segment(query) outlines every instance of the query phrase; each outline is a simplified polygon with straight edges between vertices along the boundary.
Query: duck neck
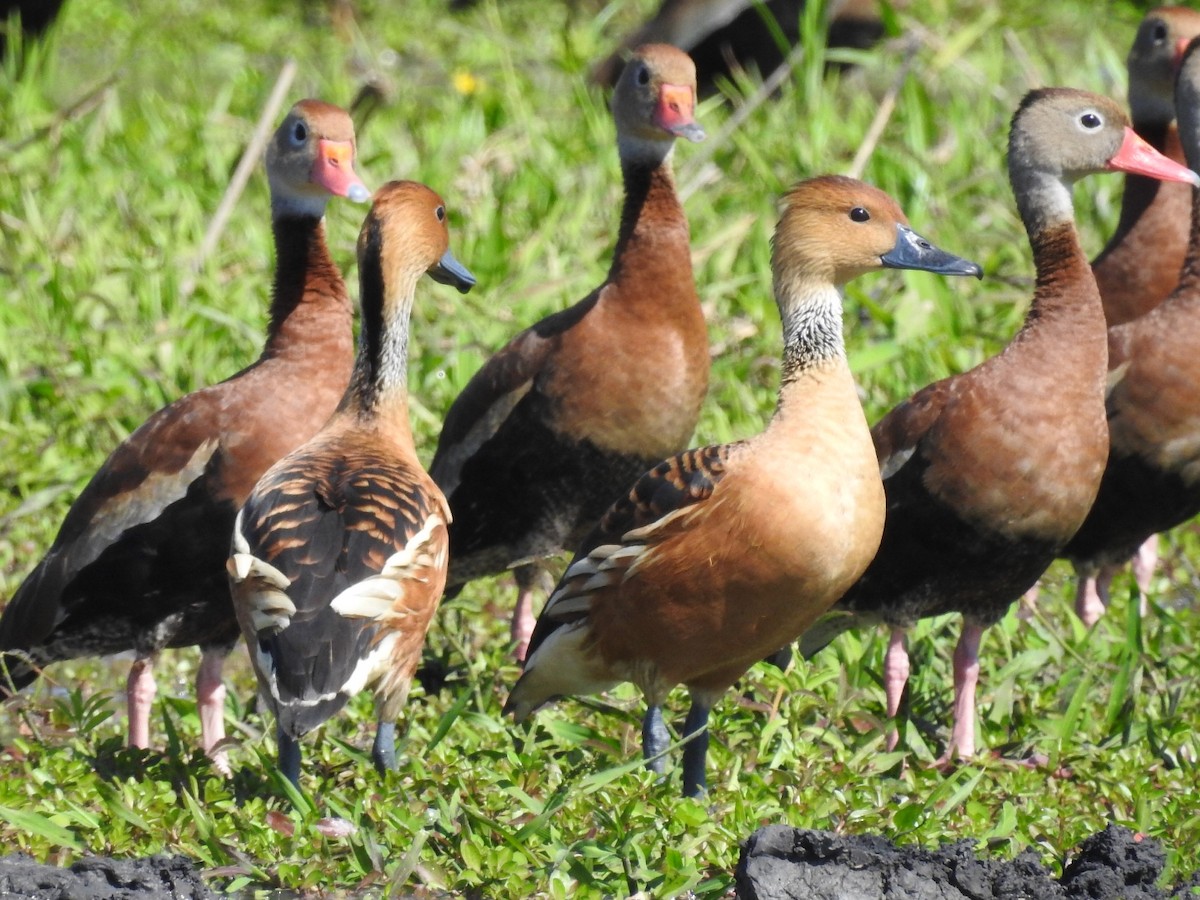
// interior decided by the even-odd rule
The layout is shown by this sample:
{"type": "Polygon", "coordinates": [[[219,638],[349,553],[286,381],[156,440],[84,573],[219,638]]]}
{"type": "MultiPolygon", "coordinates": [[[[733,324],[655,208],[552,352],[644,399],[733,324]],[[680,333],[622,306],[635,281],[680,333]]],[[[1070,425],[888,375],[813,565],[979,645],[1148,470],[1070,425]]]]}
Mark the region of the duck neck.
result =
{"type": "Polygon", "coordinates": [[[362,311],[357,355],[351,380],[338,411],[403,429],[408,434],[407,381],[409,327],[417,277],[404,273],[398,274],[399,283],[389,285],[384,281],[378,253],[367,253],[360,261],[360,299],[362,311]]]}
{"type": "Polygon", "coordinates": [[[1106,323],[1096,282],[1087,259],[1079,243],[1073,221],[1055,221],[1034,232],[1029,233],[1036,271],[1036,286],[1030,309],[1014,344],[1028,340],[1032,334],[1039,333],[1038,324],[1057,322],[1063,327],[1074,328],[1076,335],[1061,352],[1066,353],[1080,352],[1103,361],[1103,352],[1097,356],[1093,344],[1105,344],[1106,323]]]}
{"type": "Polygon", "coordinates": [[[843,333],[841,291],[832,284],[795,284],[785,288],[777,283],[776,294],[780,301],[784,343],[781,378],[781,394],[794,383],[802,382],[817,374],[846,363],[846,356],[843,333]]]}
{"type": "Polygon", "coordinates": [[[1015,167],[1010,169],[1010,179],[1020,216],[1031,241],[1037,236],[1065,223],[1074,229],[1074,212],[1070,183],[1062,177],[1034,168],[1015,167]]]}
{"type": "MultiPolygon", "coordinates": [[[[619,281],[626,270],[636,271],[641,265],[632,263],[638,256],[648,253],[661,260],[665,254],[679,256],[690,274],[689,234],[687,220],[676,193],[671,164],[673,141],[635,141],[631,139],[620,139],[619,146],[625,193],[618,237],[608,280],[619,281]]],[[[672,265],[680,265],[680,261],[672,260],[672,265]]]]}
{"type": "MultiPolygon", "coordinates": [[[[1190,304],[1200,304],[1200,189],[1192,188],[1191,220],[1187,250],[1178,285],[1172,295],[1172,302],[1186,302],[1190,304]]],[[[1199,146],[1197,155],[1200,156],[1199,146]]],[[[1196,162],[1200,165],[1200,158],[1196,162]]]]}
{"type": "Polygon", "coordinates": [[[276,252],[276,266],[264,357],[272,357],[282,353],[287,346],[301,346],[311,337],[323,341],[333,337],[344,337],[349,355],[351,307],[340,273],[327,249],[323,220],[319,215],[274,215],[273,229],[276,252]],[[329,320],[331,314],[344,320],[344,335],[338,335],[329,320]]]}

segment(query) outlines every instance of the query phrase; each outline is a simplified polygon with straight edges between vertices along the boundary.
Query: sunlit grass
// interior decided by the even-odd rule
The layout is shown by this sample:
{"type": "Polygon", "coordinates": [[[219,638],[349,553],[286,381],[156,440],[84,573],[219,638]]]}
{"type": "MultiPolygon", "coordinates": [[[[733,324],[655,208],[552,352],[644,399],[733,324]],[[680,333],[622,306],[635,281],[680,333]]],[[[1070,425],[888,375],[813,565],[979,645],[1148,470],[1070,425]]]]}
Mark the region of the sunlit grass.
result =
{"type": "MultiPolygon", "coordinates": [[[[86,853],[183,852],[218,870],[224,883],[330,889],[422,883],[485,896],[719,895],[729,888],[740,841],[761,823],[779,821],[929,844],[969,837],[1004,855],[1034,845],[1052,862],[1109,820],[1143,829],[1171,847],[1173,873],[1200,866],[1200,803],[1196,798],[1200,662],[1195,594],[1197,535],[1185,529],[1172,540],[1151,615],[1139,626],[1123,598],[1090,635],[1070,615],[1067,568],[1052,569],[1035,622],[1009,617],[986,636],[979,739],[1002,754],[946,775],[928,767],[947,737],[954,620],[924,622],[915,630],[907,758],[883,752],[882,634],[852,634],[786,674],[761,666],[714,712],[710,797],[680,801],[677,772],[660,784],[638,766],[640,700],[627,687],[600,701],[560,703],[523,731],[500,719],[500,703],[517,674],[505,647],[508,580],[473,585],[438,618],[427,652],[451,669],[446,685],[411,700],[401,772],[378,778],[367,760],[371,714],[365,697],[307,741],[303,798],[272,774],[271,724],[255,710],[253,680],[239,650],[230,676],[235,778],[226,783],[195,752],[194,653],[166,654],[151,754],[123,749],[119,690],[128,661],[65,663],[0,718],[0,839],[58,862],[86,853]],[[360,829],[347,839],[321,835],[323,817],[345,817],[360,829]],[[1013,761],[1036,752],[1049,762],[1032,770],[1013,761]]],[[[166,401],[237,371],[258,353],[272,256],[264,178],[253,178],[215,252],[194,271],[202,236],[285,58],[300,63],[292,98],[313,94],[347,106],[368,80],[385,99],[359,133],[360,167],[372,187],[397,176],[425,180],[448,200],[454,250],[481,281],[469,296],[425,289],[415,312],[411,381],[418,449],[428,459],[445,409],[485,357],[519,327],[586,294],[606,272],[621,192],[607,99],[585,85],[586,70],[649,5],[493,0],[457,14],[441,3],[360,2],[356,19],[337,6],[259,1],[237,4],[112,2],[70,3],[50,45],[29,47],[22,72],[11,58],[0,81],[0,599],[9,596],[50,543],[70,501],[117,442],[166,401]]],[[[893,39],[845,73],[827,73],[817,37],[789,81],[722,143],[714,143],[730,113],[755,90],[752,79],[701,105],[710,144],[680,146],[675,163],[691,223],[697,284],[709,318],[715,368],[696,440],[721,441],[756,432],[774,407],[780,334],[767,265],[777,197],[795,179],[850,166],[887,90],[898,84],[898,104],[864,174],[896,196],[920,232],[985,266],[983,283],[892,273],[861,279],[846,296],[849,350],[871,420],[916,388],[993,354],[1020,325],[1033,268],[1003,173],[1007,120],[1028,86],[1059,83],[1122,94],[1124,53],[1139,14],[1128,5],[924,1],[896,16],[917,47],[893,39]]],[[[1097,251],[1115,222],[1121,181],[1110,175],[1087,180],[1075,191],[1084,246],[1097,251]]],[[[363,210],[333,202],[327,225],[334,256],[354,284],[353,245],[363,210]]]]}

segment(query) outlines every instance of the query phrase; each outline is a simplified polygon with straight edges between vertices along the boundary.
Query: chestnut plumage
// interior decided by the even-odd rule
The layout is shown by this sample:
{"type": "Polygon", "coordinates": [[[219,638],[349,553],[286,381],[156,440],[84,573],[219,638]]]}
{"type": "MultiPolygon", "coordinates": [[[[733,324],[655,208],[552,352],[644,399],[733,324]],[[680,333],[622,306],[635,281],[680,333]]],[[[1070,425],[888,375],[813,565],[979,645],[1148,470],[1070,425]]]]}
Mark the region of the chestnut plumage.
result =
{"type": "Polygon", "coordinates": [[[864,570],[878,546],[883,520],[883,495],[873,446],[844,351],[841,288],[851,278],[892,265],[978,275],[980,267],[942,252],[912,232],[895,202],[880,190],[848,178],[829,176],[802,182],[789,193],[773,242],[772,270],[784,334],[782,376],[777,409],[764,433],[742,442],[692,450],[670,458],[640,477],[626,497],[612,506],[578,552],[538,620],[524,672],[504,706],[520,722],[554,696],[602,691],[623,680],[639,685],[649,705],[643,727],[645,755],[660,772],[667,739],[660,706],[674,685],[685,684],[693,701],[683,732],[695,735],[684,753],[684,794],[704,789],[708,709],[756,660],[800,634],[824,612],[864,570]]]}
{"type": "MultiPolygon", "coordinates": [[[[1110,390],[1106,399],[1111,448],[1097,498],[1082,527],[1063,551],[1075,564],[1080,580],[1076,609],[1086,624],[1092,625],[1103,612],[1113,571],[1155,534],[1180,524],[1200,513],[1200,354],[1196,354],[1200,327],[1200,193],[1193,189],[1189,245],[1178,286],[1160,306],[1133,321],[1109,329],[1110,390]]],[[[1200,168],[1200,55],[1193,41],[1180,65],[1176,96],[1180,135],[1192,169],[1200,168]]]]}
{"type": "MultiPolygon", "coordinates": [[[[1117,229],[1092,265],[1108,324],[1112,327],[1134,319],[1160,304],[1177,283],[1187,246],[1191,196],[1188,185],[1132,174],[1126,176],[1117,229]]],[[[1131,121],[1135,131],[1171,160],[1184,164],[1185,158],[1175,118],[1173,92],[1177,68],[1188,40],[1200,34],[1200,11],[1172,5],[1150,10],[1140,25],[1127,59],[1131,121]]]]}
{"type": "MultiPolygon", "coordinates": [[[[1188,186],[1132,175],[1127,177],[1117,230],[1093,266],[1110,330],[1143,316],[1163,301],[1177,284],[1187,249],[1192,196],[1188,186]]],[[[1176,6],[1151,9],[1140,25],[1128,58],[1130,106],[1134,129],[1168,157],[1182,163],[1186,159],[1175,114],[1174,88],[1183,53],[1191,39],[1200,34],[1200,11],[1176,6]]],[[[1075,609],[1085,623],[1091,625],[1102,613],[1107,603],[1109,583],[1125,560],[1116,560],[1113,548],[1092,559],[1080,559],[1075,609]]],[[[1132,551],[1134,575],[1143,593],[1148,589],[1157,561],[1157,535],[1150,534],[1132,551]]],[[[1110,334],[1110,351],[1128,340],[1119,334],[1110,334]]],[[[1163,521],[1177,522],[1178,514],[1163,510],[1163,521]]],[[[1135,513],[1130,521],[1144,519],[1135,513]]]]}
{"type": "Polygon", "coordinates": [[[1107,98],[1068,89],[1045,89],[1028,93],[1014,116],[1009,141],[1009,176],[1034,255],[1038,282],[1025,325],[1002,353],[970,371],[929,385],[889,412],[872,430],[887,496],[887,517],[879,553],[828,619],[806,634],[800,649],[809,656],[857,617],[886,623],[893,630],[883,672],[889,715],[896,715],[909,670],[903,632],[921,617],[959,611],[965,620],[955,657],[955,707],[947,756],[974,754],[974,698],[981,634],[1036,580],[1081,525],[1096,493],[1107,452],[1104,394],[1106,381],[1106,325],[1097,287],[1075,233],[1070,185],[1086,173],[1116,169],[1195,183],[1195,174],[1155,153],[1133,133],[1122,110],[1107,98]]]}
{"type": "Polygon", "coordinates": [[[606,282],[582,300],[521,332],[487,361],[454,402],[447,415],[430,471],[448,498],[455,517],[451,529],[451,594],[466,582],[516,566],[520,590],[511,630],[521,659],[532,627],[532,588],[537,570],[528,564],[575,545],[638,475],[664,456],[685,448],[692,435],[707,388],[709,363],[706,326],[693,282],[687,221],[675,191],[670,159],[676,135],[698,141],[704,134],[694,120],[695,69],[685,53],[661,44],[638,48],[617,85],[612,103],[626,192],[616,247],[606,282]]]}
{"type": "Polygon", "coordinates": [[[408,416],[407,359],[409,319],[417,284],[424,274],[466,292],[475,280],[450,252],[444,202],[431,189],[415,182],[391,182],[378,191],[358,241],[362,322],[354,374],[337,410],[317,436],[273,466],[256,485],[237,518],[228,569],[235,608],[266,705],[276,717],[281,771],[296,784],[300,776],[299,739],[338,711],[357,691],[372,688],[379,722],[373,755],[379,769],[395,768],[394,723],[405,702],[423,642],[445,585],[450,514],[443,496],[417,460],[408,416]]]}
{"type": "MultiPolygon", "coordinates": [[[[353,170],[355,147],[352,122],[342,109],[314,100],[297,102],[279,127],[268,148],[267,164],[277,260],[267,339],[259,361],[222,383],[191,393],[154,414],[112,453],[73,504],[51,549],[13,596],[0,619],[0,646],[12,685],[18,688],[32,681],[41,667],[57,660],[132,650],[137,654],[128,682],[129,744],[148,747],[150,705],[155,692],[152,660],[162,648],[201,645],[203,656],[196,683],[204,749],[210,753],[224,736],[221,667],[238,634],[223,567],[235,514],[256,481],[271,464],[315,434],[335,408],[349,378],[353,355],[351,308],[342,278],[326,247],[323,214],[330,195],[366,199],[368,192],[353,170]]],[[[220,768],[227,766],[219,750],[214,757],[220,768]]]]}

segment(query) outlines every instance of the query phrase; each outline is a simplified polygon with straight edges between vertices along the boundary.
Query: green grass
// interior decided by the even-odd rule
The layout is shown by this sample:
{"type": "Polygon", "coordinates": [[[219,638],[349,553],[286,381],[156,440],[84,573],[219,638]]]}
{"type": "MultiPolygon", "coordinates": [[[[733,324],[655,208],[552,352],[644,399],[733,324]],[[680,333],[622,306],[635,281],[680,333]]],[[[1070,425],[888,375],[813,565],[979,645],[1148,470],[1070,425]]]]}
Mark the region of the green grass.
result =
{"type": "MultiPolygon", "coordinates": [[[[881,633],[848,634],[809,665],[755,669],[714,713],[710,795],[703,803],[678,799],[678,772],[659,784],[638,765],[640,702],[632,689],[543,711],[527,733],[500,719],[500,703],[517,675],[504,641],[512,587],[504,580],[476,584],[439,616],[427,650],[452,668],[445,686],[410,701],[401,772],[378,778],[367,761],[371,713],[365,697],[305,742],[304,796],[293,796],[273,773],[270,725],[254,708],[252,678],[239,650],[230,671],[235,778],[219,779],[195,752],[194,651],[164,656],[153,753],[125,750],[119,705],[126,661],[63,663],[0,719],[0,843],[60,862],[88,853],[187,852],[215,871],[218,884],[322,890],[427,886],[478,896],[721,895],[730,888],[739,842],[761,823],[781,821],[930,845],[968,837],[1005,856],[1032,844],[1052,863],[1109,820],[1147,831],[1171,848],[1169,877],[1199,868],[1200,657],[1195,532],[1174,535],[1149,618],[1139,623],[1124,600],[1088,635],[1069,612],[1069,572],[1053,568],[1035,622],[1009,617],[985,637],[979,738],[999,753],[946,775],[928,767],[947,735],[954,620],[926,621],[915,631],[907,764],[882,749],[881,633]],[[351,837],[326,837],[319,824],[332,816],[357,824],[351,837]],[[1035,750],[1050,761],[1034,770],[1010,762],[1035,750]]],[[[480,279],[470,296],[426,286],[415,314],[411,380],[418,447],[428,460],[443,412],[486,355],[519,327],[582,296],[603,277],[615,230],[620,180],[605,97],[585,86],[586,70],[650,4],[492,0],[455,15],[439,0],[402,4],[363,0],[352,21],[314,3],[70,2],[53,41],[10,58],[0,80],[0,599],[10,595],[49,544],[71,500],[115,444],[165,401],[234,372],[257,355],[271,261],[266,185],[258,172],[186,300],[182,295],[206,227],[285,58],[301,67],[291,94],[347,104],[369,79],[385,101],[359,134],[361,172],[372,187],[394,177],[420,178],[442,192],[451,212],[453,250],[480,279]]],[[[864,278],[847,292],[849,350],[872,421],[913,389],[993,354],[1018,327],[1031,289],[1032,265],[1003,173],[1007,120],[1029,85],[1059,83],[1123,94],[1123,57],[1139,16],[1131,5],[916,1],[895,18],[923,42],[864,176],[897,196],[918,231],[985,266],[984,283],[894,273],[864,278]]],[[[767,265],[778,194],[799,177],[847,169],[906,54],[892,42],[845,75],[827,75],[817,38],[791,80],[722,144],[679,147],[676,164],[691,220],[697,277],[715,351],[712,385],[696,440],[724,441],[756,432],[773,409],[781,339],[767,265]]],[[[1084,243],[1095,251],[1114,225],[1120,179],[1092,177],[1075,191],[1084,243]]],[[[328,223],[333,254],[354,284],[353,246],[363,209],[332,203],[328,223]]],[[[701,105],[710,139],[753,89],[753,80],[701,105]]]]}

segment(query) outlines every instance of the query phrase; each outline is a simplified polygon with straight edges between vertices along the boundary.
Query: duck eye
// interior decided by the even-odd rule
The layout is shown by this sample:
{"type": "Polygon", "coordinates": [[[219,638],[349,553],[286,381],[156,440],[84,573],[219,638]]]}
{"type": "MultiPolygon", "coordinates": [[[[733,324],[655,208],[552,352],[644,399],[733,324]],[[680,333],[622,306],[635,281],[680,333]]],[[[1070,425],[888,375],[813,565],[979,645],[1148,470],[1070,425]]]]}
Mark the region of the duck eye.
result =
{"type": "Polygon", "coordinates": [[[639,67],[636,78],[639,85],[645,85],[649,83],[650,79],[650,73],[648,69],[645,65],[639,67]]]}
{"type": "Polygon", "coordinates": [[[871,218],[870,214],[864,207],[855,207],[850,210],[849,217],[855,222],[866,222],[871,218]]]}
{"type": "Polygon", "coordinates": [[[1166,23],[1159,21],[1155,23],[1153,31],[1153,39],[1156,44],[1164,43],[1168,37],[1168,29],[1166,23]]]}
{"type": "Polygon", "coordinates": [[[439,205],[435,211],[436,216],[439,221],[444,221],[445,217],[445,211],[444,206],[439,205]]]}
{"type": "Polygon", "coordinates": [[[295,144],[301,144],[306,141],[308,132],[304,122],[297,122],[292,131],[292,139],[295,144]]]}
{"type": "Polygon", "coordinates": [[[1087,112],[1080,116],[1079,121],[1083,127],[1089,130],[1093,130],[1100,127],[1103,123],[1102,118],[1097,114],[1093,112],[1087,112]]]}

